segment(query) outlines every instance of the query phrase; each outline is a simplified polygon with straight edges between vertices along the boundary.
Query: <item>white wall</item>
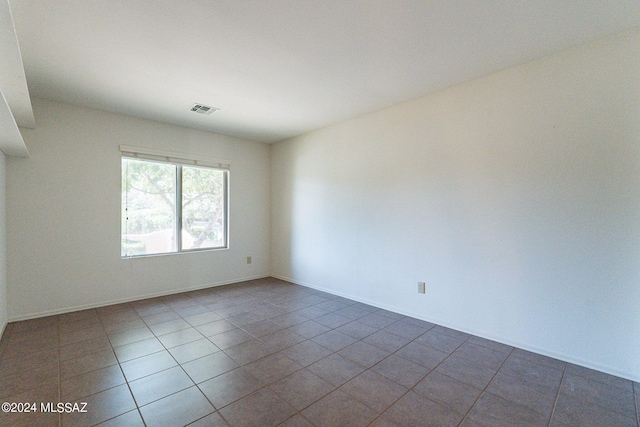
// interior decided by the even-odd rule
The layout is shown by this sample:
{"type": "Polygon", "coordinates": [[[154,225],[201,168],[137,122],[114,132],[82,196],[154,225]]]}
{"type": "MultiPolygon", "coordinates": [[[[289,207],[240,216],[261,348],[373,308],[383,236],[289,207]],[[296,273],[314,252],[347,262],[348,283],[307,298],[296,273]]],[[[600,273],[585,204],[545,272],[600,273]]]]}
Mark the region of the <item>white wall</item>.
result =
{"type": "Polygon", "coordinates": [[[7,273],[6,218],[6,168],[5,155],[0,151],[0,339],[6,327],[8,321],[7,300],[7,273]]]}
{"type": "Polygon", "coordinates": [[[27,159],[9,158],[7,162],[7,187],[8,297],[9,319],[14,320],[143,297],[270,275],[270,150],[268,145],[54,102],[35,99],[33,104],[37,128],[21,130],[31,156],[27,159]],[[125,259],[120,258],[121,160],[119,144],[158,149],[228,160],[231,164],[230,187],[230,248],[226,250],[125,259]],[[246,256],[252,256],[252,265],[246,265],[246,256]]]}
{"type": "Polygon", "coordinates": [[[274,275],[458,329],[640,381],[640,53],[640,32],[636,31],[568,51],[275,145],[272,150],[272,243],[274,275]],[[417,294],[417,281],[427,282],[427,295],[417,294]]]}

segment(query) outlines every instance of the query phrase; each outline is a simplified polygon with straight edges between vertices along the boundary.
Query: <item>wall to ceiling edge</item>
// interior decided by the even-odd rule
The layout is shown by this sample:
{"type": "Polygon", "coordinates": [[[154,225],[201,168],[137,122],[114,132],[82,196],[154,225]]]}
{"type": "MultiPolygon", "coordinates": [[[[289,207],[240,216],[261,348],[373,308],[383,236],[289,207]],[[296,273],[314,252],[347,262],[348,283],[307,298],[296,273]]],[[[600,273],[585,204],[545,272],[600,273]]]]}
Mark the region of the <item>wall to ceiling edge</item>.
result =
{"type": "MultiPolygon", "coordinates": [[[[635,31],[564,52],[366,116],[270,146],[44,100],[33,100],[39,128],[23,132],[31,159],[6,158],[6,206],[7,264],[5,321],[31,317],[265,276],[269,274],[631,379],[640,380],[640,322],[635,301],[640,300],[639,273],[640,151],[640,33],[635,31]],[[119,258],[119,144],[134,145],[231,159],[232,169],[232,247],[226,251],[125,260],[119,258]],[[427,282],[427,295],[416,294],[417,281],[427,282]],[[254,264],[244,264],[250,254],[254,264]]],[[[0,324],[3,318],[2,286],[0,282],[0,324]]]]}
{"type": "Polygon", "coordinates": [[[640,31],[636,30],[563,52],[425,97],[276,144],[272,148],[272,268],[275,276],[630,379],[640,380],[640,213],[640,31]],[[426,281],[426,295],[417,294],[417,281],[426,281]]]}
{"type": "Polygon", "coordinates": [[[7,158],[8,319],[12,321],[223,284],[270,276],[270,149],[268,145],[131,117],[34,98],[33,105],[38,127],[34,129],[23,129],[22,133],[30,153],[30,158],[7,158]],[[230,161],[230,249],[126,259],[120,258],[121,160],[119,145],[128,145],[176,152],[230,161]],[[246,264],[246,256],[252,256],[252,264],[246,264]]]}

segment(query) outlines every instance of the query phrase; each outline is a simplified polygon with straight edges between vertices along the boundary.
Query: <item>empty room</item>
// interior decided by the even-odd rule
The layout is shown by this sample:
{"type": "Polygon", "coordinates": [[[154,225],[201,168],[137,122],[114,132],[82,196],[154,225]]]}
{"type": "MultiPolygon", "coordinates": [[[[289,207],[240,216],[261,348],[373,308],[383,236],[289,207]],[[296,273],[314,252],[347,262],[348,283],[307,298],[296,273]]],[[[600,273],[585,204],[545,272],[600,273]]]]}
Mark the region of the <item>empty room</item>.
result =
{"type": "Polygon", "coordinates": [[[185,0],[0,0],[0,426],[288,426],[412,426],[509,427],[640,426],[640,3],[636,0],[441,1],[185,0]]]}

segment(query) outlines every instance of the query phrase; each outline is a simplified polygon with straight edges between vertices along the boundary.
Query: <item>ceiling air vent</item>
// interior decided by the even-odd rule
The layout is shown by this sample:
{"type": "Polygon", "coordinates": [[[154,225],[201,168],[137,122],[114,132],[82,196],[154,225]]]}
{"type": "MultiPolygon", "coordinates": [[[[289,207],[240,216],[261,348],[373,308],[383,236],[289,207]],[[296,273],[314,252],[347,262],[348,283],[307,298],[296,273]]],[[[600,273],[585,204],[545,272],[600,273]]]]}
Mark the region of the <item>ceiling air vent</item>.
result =
{"type": "Polygon", "coordinates": [[[220,110],[219,109],[214,107],[207,106],[202,104],[197,104],[196,102],[190,109],[190,110],[199,114],[209,115],[216,111],[220,110]]]}

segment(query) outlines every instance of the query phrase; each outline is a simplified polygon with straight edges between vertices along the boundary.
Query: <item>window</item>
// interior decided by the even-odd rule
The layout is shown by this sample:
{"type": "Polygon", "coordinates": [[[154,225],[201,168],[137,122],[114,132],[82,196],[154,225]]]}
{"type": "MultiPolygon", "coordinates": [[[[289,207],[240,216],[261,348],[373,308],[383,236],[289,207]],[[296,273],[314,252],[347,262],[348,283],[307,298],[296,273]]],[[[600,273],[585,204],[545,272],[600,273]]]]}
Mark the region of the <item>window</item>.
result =
{"type": "Polygon", "coordinates": [[[193,163],[204,163],[186,159],[176,159],[169,156],[147,155],[123,151],[122,164],[122,220],[121,253],[123,257],[192,251],[227,247],[227,222],[228,165],[220,164],[216,168],[193,163]],[[184,164],[187,160],[192,164],[184,164]]]}

